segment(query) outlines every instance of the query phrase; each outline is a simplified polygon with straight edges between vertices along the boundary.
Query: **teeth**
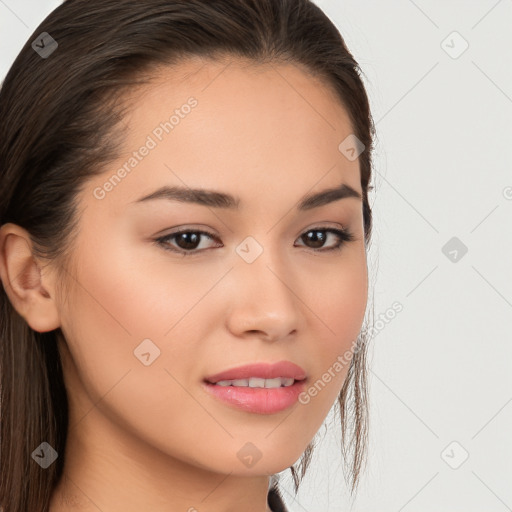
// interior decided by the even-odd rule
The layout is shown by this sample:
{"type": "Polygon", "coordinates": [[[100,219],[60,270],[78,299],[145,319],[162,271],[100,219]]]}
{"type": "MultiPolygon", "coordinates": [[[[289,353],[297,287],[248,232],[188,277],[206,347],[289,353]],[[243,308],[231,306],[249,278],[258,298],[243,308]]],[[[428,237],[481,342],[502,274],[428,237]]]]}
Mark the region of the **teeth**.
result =
{"type": "Polygon", "coordinates": [[[223,381],[219,381],[215,384],[217,385],[222,386],[229,386],[231,385],[231,381],[225,380],[221,380],[223,381]]]}
{"type": "Polygon", "coordinates": [[[216,385],[223,386],[233,386],[259,388],[277,388],[282,386],[287,387],[293,385],[295,379],[291,378],[280,378],[266,379],[253,377],[248,379],[222,380],[217,382],[216,385]]]}

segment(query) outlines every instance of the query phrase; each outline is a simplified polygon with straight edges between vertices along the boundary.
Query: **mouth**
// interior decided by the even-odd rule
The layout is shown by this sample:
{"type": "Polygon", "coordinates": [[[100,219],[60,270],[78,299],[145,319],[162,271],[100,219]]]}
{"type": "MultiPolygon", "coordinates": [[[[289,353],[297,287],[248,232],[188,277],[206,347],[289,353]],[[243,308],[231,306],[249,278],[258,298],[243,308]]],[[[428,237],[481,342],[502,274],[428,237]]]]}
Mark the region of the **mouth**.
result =
{"type": "Polygon", "coordinates": [[[248,365],[224,371],[203,379],[203,388],[208,394],[226,405],[248,412],[260,414],[273,414],[287,409],[296,403],[299,395],[304,390],[307,379],[305,371],[299,366],[286,360],[273,364],[258,363],[248,365]]]}

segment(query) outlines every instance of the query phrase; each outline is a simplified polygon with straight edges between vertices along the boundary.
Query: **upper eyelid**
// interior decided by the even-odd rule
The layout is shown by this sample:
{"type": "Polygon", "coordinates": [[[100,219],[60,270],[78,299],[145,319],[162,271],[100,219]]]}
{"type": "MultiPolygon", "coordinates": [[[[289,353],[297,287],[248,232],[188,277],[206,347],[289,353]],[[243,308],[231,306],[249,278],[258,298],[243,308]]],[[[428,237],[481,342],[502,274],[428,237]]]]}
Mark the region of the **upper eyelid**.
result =
{"type": "MultiPolygon", "coordinates": [[[[207,228],[201,227],[188,226],[184,227],[169,228],[171,229],[176,229],[165,234],[157,235],[160,238],[162,238],[184,232],[189,232],[202,233],[212,237],[219,237],[215,233],[211,231],[207,228]]],[[[312,230],[321,230],[336,229],[344,231],[350,231],[348,224],[340,223],[339,222],[332,225],[327,225],[315,224],[312,226],[304,229],[299,232],[299,235],[312,230]]],[[[319,221],[320,223],[323,221],[319,221]]],[[[164,232],[167,230],[163,230],[164,232]]]]}

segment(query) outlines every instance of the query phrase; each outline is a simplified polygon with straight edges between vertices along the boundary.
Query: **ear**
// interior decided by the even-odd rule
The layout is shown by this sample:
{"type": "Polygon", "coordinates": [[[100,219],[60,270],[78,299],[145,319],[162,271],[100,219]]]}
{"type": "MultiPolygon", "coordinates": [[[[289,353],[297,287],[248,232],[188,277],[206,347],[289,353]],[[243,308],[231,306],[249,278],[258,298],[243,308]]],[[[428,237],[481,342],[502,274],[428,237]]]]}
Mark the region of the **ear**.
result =
{"type": "Polygon", "coordinates": [[[55,329],[60,326],[59,312],[55,300],[54,283],[52,278],[47,273],[42,271],[39,260],[33,255],[31,239],[28,232],[19,226],[11,223],[6,223],[0,227],[0,278],[6,293],[14,308],[25,320],[32,329],[38,332],[47,332],[55,329]]]}

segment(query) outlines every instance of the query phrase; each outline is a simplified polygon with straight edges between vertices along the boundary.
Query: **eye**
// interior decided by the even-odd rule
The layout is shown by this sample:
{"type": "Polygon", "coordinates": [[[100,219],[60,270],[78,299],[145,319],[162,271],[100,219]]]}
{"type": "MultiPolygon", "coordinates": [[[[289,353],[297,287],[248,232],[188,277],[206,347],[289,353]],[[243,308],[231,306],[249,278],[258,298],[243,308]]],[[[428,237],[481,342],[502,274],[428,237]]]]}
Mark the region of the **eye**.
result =
{"type": "Polygon", "coordinates": [[[341,249],[344,244],[355,239],[352,233],[345,228],[341,229],[316,227],[318,228],[313,228],[305,232],[305,233],[299,238],[313,244],[313,250],[317,252],[326,252],[341,249]],[[332,247],[318,249],[318,246],[324,244],[329,235],[334,235],[337,241],[332,247]]]}
{"type": "Polygon", "coordinates": [[[155,241],[165,249],[182,254],[184,257],[198,252],[197,250],[201,237],[205,236],[211,239],[217,238],[211,233],[205,231],[197,230],[183,229],[157,239],[155,241]],[[173,247],[168,241],[174,239],[176,239],[177,248],[173,247]]]}
{"type": "MultiPolygon", "coordinates": [[[[203,236],[214,240],[218,240],[216,236],[209,232],[200,230],[183,229],[162,237],[155,239],[155,243],[165,249],[185,256],[194,255],[203,251],[197,249],[203,236]],[[171,244],[171,240],[175,240],[175,245],[171,244]]],[[[355,239],[352,233],[345,228],[341,229],[316,227],[318,228],[312,228],[302,234],[299,239],[311,244],[313,252],[326,252],[341,249],[344,244],[355,239]],[[334,245],[327,248],[323,247],[329,235],[333,235],[337,240],[334,245]]]]}

